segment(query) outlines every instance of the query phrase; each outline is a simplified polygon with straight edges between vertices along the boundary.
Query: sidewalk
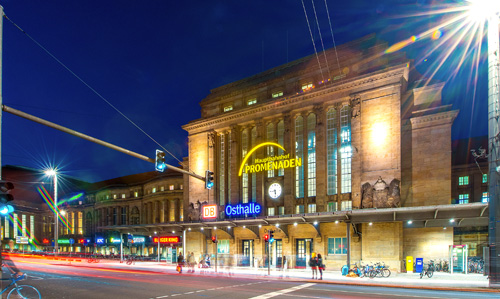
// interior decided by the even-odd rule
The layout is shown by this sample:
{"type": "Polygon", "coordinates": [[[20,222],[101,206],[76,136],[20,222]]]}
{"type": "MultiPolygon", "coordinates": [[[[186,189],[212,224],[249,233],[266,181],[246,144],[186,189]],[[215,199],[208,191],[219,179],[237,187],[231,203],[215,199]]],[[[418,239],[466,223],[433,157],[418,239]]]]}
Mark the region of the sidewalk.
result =
{"type": "MultiPolygon", "coordinates": [[[[432,278],[423,277],[421,280],[419,273],[391,273],[391,276],[387,278],[354,278],[342,276],[340,271],[327,271],[323,272],[323,280],[313,280],[317,283],[322,283],[350,285],[394,287],[459,291],[494,292],[500,292],[500,289],[492,289],[488,287],[489,283],[487,277],[480,274],[452,274],[439,272],[435,272],[432,278]]],[[[229,276],[228,272],[235,276],[253,279],[283,279],[291,281],[298,281],[311,282],[311,271],[300,269],[290,269],[283,273],[280,269],[271,269],[269,276],[267,268],[233,267],[229,269],[225,267],[219,268],[216,274],[213,267],[209,269],[200,269],[195,267],[195,273],[188,273],[185,266],[182,275],[210,275],[229,276]]],[[[76,266],[85,266],[122,269],[131,269],[155,272],[177,274],[175,269],[176,265],[153,262],[136,262],[132,265],[127,265],[118,261],[106,260],[102,260],[96,264],[89,264],[84,261],[81,263],[72,263],[76,266]]]]}

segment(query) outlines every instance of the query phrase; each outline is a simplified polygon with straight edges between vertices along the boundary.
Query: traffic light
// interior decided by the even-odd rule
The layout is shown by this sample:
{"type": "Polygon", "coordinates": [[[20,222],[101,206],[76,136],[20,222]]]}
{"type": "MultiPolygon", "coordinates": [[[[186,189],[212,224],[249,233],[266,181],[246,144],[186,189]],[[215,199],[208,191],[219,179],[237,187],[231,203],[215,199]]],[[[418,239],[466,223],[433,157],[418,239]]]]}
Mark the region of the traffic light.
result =
{"type": "Polygon", "coordinates": [[[213,178],[214,173],[209,170],[206,170],[205,181],[205,188],[207,189],[211,189],[213,187],[214,183],[213,184],[214,176],[213,178]]]}
{"type": "Polygon", "coordinates": [[[166,167],[165,160],[165,154],[163,151],[157,150],[156,149],[156,154],[155,167],[156,171],[162,172],[164,171],[166,167]]]}
{"type": "Polygon", "coordinates": [[[9,193],[11,191],[10,190],[14,189],[14,185],[10,182],[2,181],[0,181],[0,214],[6,215],[14,211],[13,206],[6,204],[10,201],[14,200],[14,199],[13,195],[9,193]]]}
{"type": "Polygon", "coordinates": [[[269,242],[269,234],[264,234],[264,240],[266,243],[269,242]]]}
{"type": "Polygon", "coordinates": [[[269,233],[269,242],[272,242],[270,243],[274,242],[275,238],[274,240],[274,234],[273,236],[274,231],[270,230],[269,233]]]}
{"type": "Polygon", "coordinates": [[[212,236],[212,242],[214,243],[218,243],[217,237],[216,236],[212,236]]]}

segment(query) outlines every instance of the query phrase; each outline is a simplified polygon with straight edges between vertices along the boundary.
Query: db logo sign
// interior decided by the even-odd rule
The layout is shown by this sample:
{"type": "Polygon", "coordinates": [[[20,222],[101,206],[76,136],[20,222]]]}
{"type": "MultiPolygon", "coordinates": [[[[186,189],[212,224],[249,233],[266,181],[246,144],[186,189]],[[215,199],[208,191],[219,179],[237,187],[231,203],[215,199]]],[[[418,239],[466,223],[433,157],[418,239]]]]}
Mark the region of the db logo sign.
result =
{"type": "Polygon", "coordinates": [[[202,217],[203,219],[207,219],[216,218],[217,216],[217,205],[204,205],[202,209],[202,217]]]}

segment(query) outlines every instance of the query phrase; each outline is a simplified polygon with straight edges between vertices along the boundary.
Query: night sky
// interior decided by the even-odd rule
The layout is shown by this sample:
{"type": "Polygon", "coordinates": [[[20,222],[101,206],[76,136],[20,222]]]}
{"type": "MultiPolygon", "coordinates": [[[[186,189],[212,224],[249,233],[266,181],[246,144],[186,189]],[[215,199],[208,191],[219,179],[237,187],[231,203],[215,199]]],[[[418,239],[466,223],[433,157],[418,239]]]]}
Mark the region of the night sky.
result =
{"type": "MultiPolygon", "coordinates": [[[[208,1],[126,0],[95,1],[91,0],[0,0],[7,17],[15,23],[103,97],[179,159],[187,155],[187,134],[180,126],[200,117],[200,102],[212,89],[314,53],[301,0],[208,1]]],[[[3,39],[3,104],[153,158],[159,146],[57,62],[9,21],[4,18],[3,39]]],[[[25,166],[40,169],[53,165],[66,174],[91,182],[155,170],[152,164],[4,112],[2,128],[2,164],[25,166]]],[[[402,50],[417,63],[418,72],[429,74],[435,71],[438,62],[445,62],[434,76],[435,80],[447,82],[443,95],[445,104],[453,104],[453,108],[461,110],[453,129],[453,139],[487,134],[486,42],[483,42],[477,80],[471,53],[459,69],[459,60],[468,42],[463,41],[455,46],[453,38],[440,45],[454,30],[445,27],[433,38],[420,38],[402,50]],[[446,61],[443,57],[449,49],[455,49],[446,61]],[[451,75],[453,70],[459,70],[456,76],[451,75]]],[[[427,1],[407,0],[347,1],[327,0],[337,45],[374,33],[391,45],[432,28],[447,18],[449,14],[409,16],[413,14],[434,11],[443,7],[460,7],[462,1],[427,1]]],[[[304,0],[317,48],[322,50],[312,5],[315,5],[325,49],[333,46],[324,0],[304,0]]],[[[167,164],[178,165],[177,160],[167,155],[167,164]]]]}

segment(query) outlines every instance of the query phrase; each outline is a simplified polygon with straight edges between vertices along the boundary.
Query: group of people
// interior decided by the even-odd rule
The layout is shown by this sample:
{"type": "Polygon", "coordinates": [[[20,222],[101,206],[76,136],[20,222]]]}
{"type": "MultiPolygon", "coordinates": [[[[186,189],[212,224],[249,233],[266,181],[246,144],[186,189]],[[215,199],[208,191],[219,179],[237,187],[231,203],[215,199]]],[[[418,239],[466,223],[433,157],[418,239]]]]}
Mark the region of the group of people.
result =
{"type": "MultiPolygon", "coordinates": [[[[188,268],[188,273],[194,273],[195,271],[195,267],[197,263],[194,256],[194,252],[188,252],[188,255],[186,259],[184,257],[182,253],[182,251],[177,258],[177,271],[182,274],[182,268],[186,263],[188,268]]],[[[207,254],[200,256],[200,260],[199,265],[200,268],[210,268],[211,261],[210,260],[210,256],[207,254]]]]}
{"type": "Polygon", "coordinates": [[[322,275],[325,268],[321,254],[312,253],[309,262],[309,266],[311,267],[312,271],[312,279],[315,279],[322,280],[322,275]],[[318,269],[320,275],[318,279],[318,269]]]}

